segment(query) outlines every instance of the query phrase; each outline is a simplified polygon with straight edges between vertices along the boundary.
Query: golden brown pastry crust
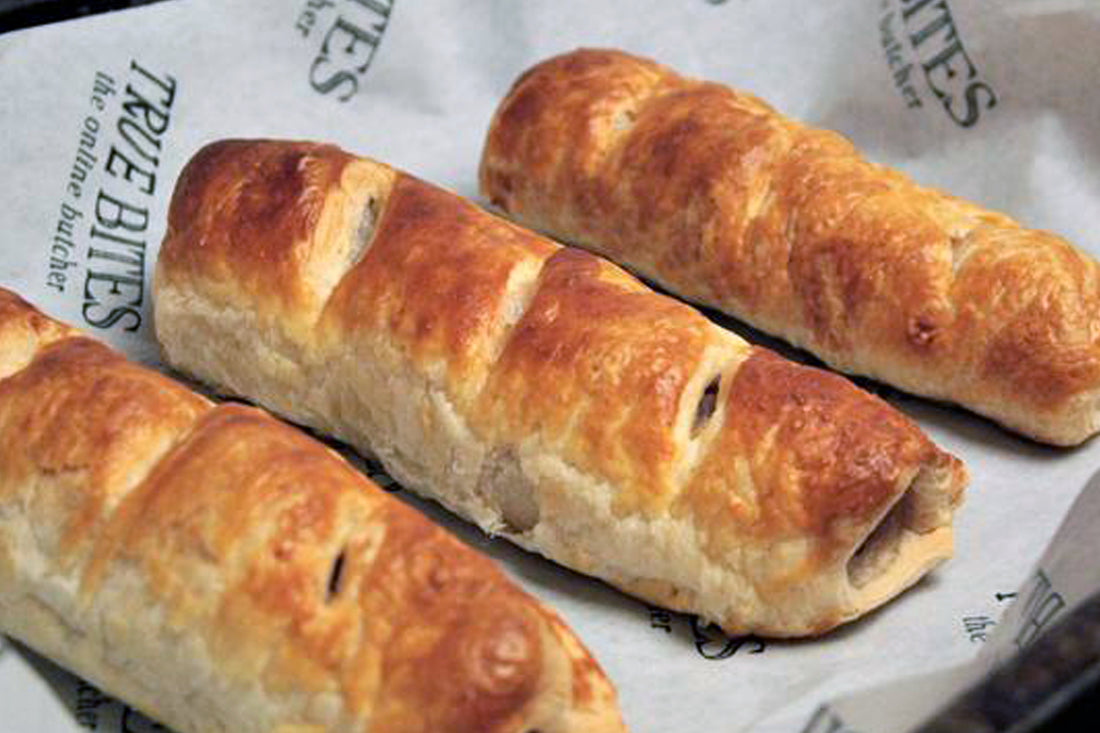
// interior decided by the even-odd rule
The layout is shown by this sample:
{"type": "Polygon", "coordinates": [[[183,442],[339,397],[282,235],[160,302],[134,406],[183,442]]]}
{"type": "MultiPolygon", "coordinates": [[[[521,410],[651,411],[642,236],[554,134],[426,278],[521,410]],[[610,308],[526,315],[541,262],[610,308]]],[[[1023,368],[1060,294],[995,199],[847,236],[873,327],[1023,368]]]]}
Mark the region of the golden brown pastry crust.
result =
{"type": "Polygon", "coordinates": [[[156,331],[167,361],[194,376],[339,437],[379,457],[398,479],[492,532],[649,599],[714,619],[729,630],[791,635],[822,632],[889,599],[950,554],[950,522],[966,479],[961,463],[936,448],[908,419],[839,377],[784,361],[715,326],[692,308],[654,292],[608,261],[557,245],[478,209],[467,201],[368,159],[353,159],[329,147],[302,143],[224,141],[202,149],[181,174],[155,278],[156,331]],[[261,199],[274,187],[286,221],[317,220],[313,230],[273,225],[257,229],[244,202],[261,199]],[[858,559],[855,551],[891,511],[905,520],[877,535],[858,559]],[[852,582],[856,567],[874,567],[874,582],[852,582]],[[296,170],[297,177],[268,176],[268,170],[296,170]]]}
{"type": "Polygon", "coordinates": [[[716,84],[682,77],[656,63],[617,51],[579,50],[540,63],[520,76],[495,114],[484,149],[480,174],[482,192],[497,206],[524,223],[610,257],[692,301],[710,305],[809,350],[839,370],[866,375],[917,393],[958,403],[1037,440],[1075,445],[1100,429],[1100,264],[1051,233],[1024,229],[1005,216],[916,184],[897,172],[868,163],[844,137],[787,119],[753,96],[716,84]]]}
{"type": "Polygon", "coordinates": [[[0,288],[0,628],[180,731],[328,730],[385,733],[440,731],[622,731],[613,690],[591,657],[554,614],[521,591],[487,560],[366,480],[329,449],[253,408],[211,402],[39,313],[12,293],[0,288]]]}

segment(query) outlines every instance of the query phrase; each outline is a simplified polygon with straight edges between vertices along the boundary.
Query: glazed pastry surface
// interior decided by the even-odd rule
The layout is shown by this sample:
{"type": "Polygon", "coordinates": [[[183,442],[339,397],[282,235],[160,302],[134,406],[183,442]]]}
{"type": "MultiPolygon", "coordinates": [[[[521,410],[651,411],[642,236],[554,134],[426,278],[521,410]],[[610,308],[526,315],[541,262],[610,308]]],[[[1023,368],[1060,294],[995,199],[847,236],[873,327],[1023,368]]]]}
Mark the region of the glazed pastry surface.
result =
{"type": "Polygon", "coordinates": [[[820,633],[876,607],[912,584],[950,554],[951,519],[965,483],[965,470],[900,413],[836,375],[790,363],[719,328],[688,306],[653,292],[623,270],[590,254],[560,246],[485,212],[459,197],[383,165],[324,145],[273,141],[219,141],[199,151],[180,176],[154,281],[156,331],[167,362],[221,389],[248,398],[373,454],[406,486],[440,502],[485,530],[651,601],[711,618],[729,631],[789,636],[820,633]]]}
{"type": "Polygon", "coordinates": [[[316,733],[338,731],[370,733],[623,731],[613,689],[584,647],[554,614],[515,586],[492,563],[375,486],[323,445],[253,407],[217,405],[39,312],[7,290],[0,289],[0,629],[180,733],[316,733]]]}
{"type": "Polygon", "coordinates": [[[1034,439],[1060,445],[1079,444],[1100,429],[1100,264],[1052,233],[1025,229],[1008,217],[913,182],[899,172],[870,163],[842,136],[788,119],[756,97],[715,83],[683,77],[655,62],[616,51],[583,49],[544,61],[521,75],[496,111],[483,152],[480,175],[483,194],[519,222],[609,257],[686,299],[715,308],[810,351],[837,370],[871,377],[916,394],[957,403],[1034,439]]]}

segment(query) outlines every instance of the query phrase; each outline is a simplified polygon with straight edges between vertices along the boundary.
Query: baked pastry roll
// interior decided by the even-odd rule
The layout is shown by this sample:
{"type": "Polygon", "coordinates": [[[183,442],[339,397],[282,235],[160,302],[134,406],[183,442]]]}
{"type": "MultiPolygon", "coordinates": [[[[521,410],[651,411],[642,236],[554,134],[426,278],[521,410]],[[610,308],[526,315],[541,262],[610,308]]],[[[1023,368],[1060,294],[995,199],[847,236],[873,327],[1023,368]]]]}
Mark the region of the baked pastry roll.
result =
{"type": "Polygon", "coordinates": [[[656,63],[617,51],[579,50],[540,63],[519,77],[494,116],[481,160],[480,187],[491,202],[522,223],[607,256],[690,301],[711,306],[810,351],[840,371],[869,376],[917,394],[957,403],[1037,440],[1062,445],[1078,444],[1100,429],[1100,265],[1051,233],[1025,229],[1005,216],[917,184],[897,172],[867,162],[844,137],[789,120],[755,97],[717,84],[682,77],[656,63]]]}
{"type": "Polygon", "coordinates": [[[182,733],[220,731],[278,733],[361,731],[370,733],[584,731],[623,731],[613,689],[582,645],[555,615],[516,587],[492,563],[372,484],[329,449],[254,408],[213,403],[38,312],[11,293],[0,289],[0,629],[182,733]]]}
{"type": "Polygon", "coordinates": [[[964,469],[890,406],[834,375],[790,363],[723,330],[686,305],[653,292],[621,269],[588,253],[556,245],[409,175],[325,145],[271,141],[223,141],[204,148],[185,166],[174,193],[154,281],[155,331],[168,363],[228,393],[242,395],[377,457],[398,480],[485,529],[657,604],[702,615],[732,632],[802,635],[823,632],[888,600],[950,555],[951,519],[964,483],[964,469]]]}

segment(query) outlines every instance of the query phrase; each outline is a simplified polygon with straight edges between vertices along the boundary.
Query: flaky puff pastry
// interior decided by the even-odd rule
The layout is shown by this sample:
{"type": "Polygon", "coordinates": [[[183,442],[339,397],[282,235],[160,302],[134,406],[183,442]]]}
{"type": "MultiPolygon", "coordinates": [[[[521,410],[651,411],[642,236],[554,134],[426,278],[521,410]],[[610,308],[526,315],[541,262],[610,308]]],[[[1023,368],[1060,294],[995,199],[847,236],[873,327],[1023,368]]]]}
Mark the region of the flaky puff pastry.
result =
{"type": "Polygon", "coordinates": [[[584,648],[555,615],[516,587],[492,563],[375,486],[324,446],[252,407],[214,404],[166,378],[126,360],[106,346],[48,318],[0,288],[0,629],[182,733],[319,733],[331,731],[374,733],[623,731],[613,689],[584,648]]]}
{"type": "Polygon", "coordinates": [[[1078,444],[1100,429],[1100,264],[1053,234],[1023,228],[1005,216],[917,184],[897,172],[868,163],[844,137],[785,118],[756,97],[716,84],[683,77],[656,63],[616,51],[580,50],[541,62],[520,77],[495,112],[479,170],[483,194],[520,222],[605,255],[691,301],[711,306],[809,350],[840,371],[869,376],[911,392],[957,403],[1037,440],[1062,445],[1078,444]]]}
{"type": "Polygon", "coordinates": [[[950,554],[951,518],[964,482],[962,465],[936,447],[903,415],[837,376],[789,363],[711,324],[690,307],[655,293],[611,263],[520,229],[456,196],[388,167],[323,145],[272,141],[222,141],[201,149],[180,174],[154,282],[156,334],[168,362],[218,388],[248,397],[376,456],[405,485],[446,505],[484,529],[656,603],[700,614],[730,631],[793,635],[819,633],[871,609],[907,587],[950,554]]]}

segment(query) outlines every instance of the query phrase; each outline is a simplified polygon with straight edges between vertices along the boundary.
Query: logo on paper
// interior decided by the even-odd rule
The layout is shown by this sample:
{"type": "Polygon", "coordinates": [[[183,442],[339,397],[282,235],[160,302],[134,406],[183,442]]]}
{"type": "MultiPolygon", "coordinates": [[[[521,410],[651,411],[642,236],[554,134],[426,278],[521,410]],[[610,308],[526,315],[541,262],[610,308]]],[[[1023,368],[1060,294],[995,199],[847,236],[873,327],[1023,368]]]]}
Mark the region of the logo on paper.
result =
{"type": "Polygon", "coordinates": [[[714,661],[727,659],[742,651],[749,654],[759,654],[765,651],[767,645],[764,641],[752,636],[744,637],[736,637],[728,635],[717,625],[703,621],[697,616],[687,616],[674,613],[656,606],[648,606],[651,627],[672,635],[675,621],[686,621],[691,638],[697,652],[703,658],[714,661]]]}
{"type": "Polygon", "coordinates": [[[145,255],[151,224],[150,212],[157,188],[162,150],[177,92],[177,80],[134,59],[121,76],[96,70],[88,98],[89,110],[80,124],[76,146],[46,253],[45,286],[61,293],[74,293],[82,302],[81,311],[84,322],[91,327],[136,332],[141,325],[145,294],[145,255]]]}
{"type": "Polygon", "coordinates": [[[826,706],[820,706],[815,712],[806,726],[803,728],[802,733],[854,733],[853,729],[846,725],[842,718],[834,711],[830,708],[826,706]]]}
{"type": "Polygon", "coordinates": [[[160,724],[150,720],[127,705],[104,693],[96,687],[60,668],[56,668],[57,677],[53,682],[67,692],[69,708],[77,724],[83,729],[113,733],[169,733],[169,729],[160,724]]]}
{"type": "Polygon", "coordinates": [[[369,69],[386,31],[395,0],[308,0],[297,16],[294,28],[304,40],[315,36],[315,28],[324,27],[316,53],[310,65],[308,76],[311,87],[320,94],[333,95],[341,102],[349,101],[358,91],[361,79],[369,69]]]}
{"type": "Polygon", "coordinates": [[[697,652],[703,657],[710,660],[719,660],[731,657],[743,649],[750,654],[758,654],[763,652],[766,647],[763,641],[754,637],[731,637],[715,624],[703,622],[696,616],[691,616],[691,629],[697,652]]]}
{"type": "Polygon", "coordinates": [[[1014,642],[1021,649],[1029,645],[1049,626],[1051,622],[1066,606],[1065,598],[1055,590],[1049,576],[1040,568],[1034,576],[1031,588],[1024,602],[1022,618],[1014,642]]]}
{"type": "Polygon", "coordinates": [[[997,106],[997,96],[990,84],[983,79],[975,63],[965,49],[947,0],[882,0],[878,26],[880,41],[895,87],[909,108],[921,108],[926,104],[939,106],[955,124],[968,129],[978,123],[982,115],[997,106]]]}

